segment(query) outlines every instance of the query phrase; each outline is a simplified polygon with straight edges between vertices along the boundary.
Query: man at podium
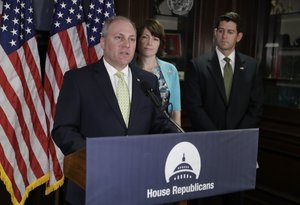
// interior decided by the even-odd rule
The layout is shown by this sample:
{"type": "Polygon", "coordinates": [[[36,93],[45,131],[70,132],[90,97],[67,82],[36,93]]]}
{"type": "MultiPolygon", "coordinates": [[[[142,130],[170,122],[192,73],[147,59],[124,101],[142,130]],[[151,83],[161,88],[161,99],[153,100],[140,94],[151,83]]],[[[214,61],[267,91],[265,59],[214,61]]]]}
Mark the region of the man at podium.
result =
{"type": "MultiPolygon", "coordinates": [[[[59,96],[54,121],[54,126],[52,132],[53,139],[65,155],[69,154],[85,147],[86,143],[86,137],[96,137],[138,135],[145,134],[178,132],[176,127],[169,120],[155,105],[150,97],[145,94],[145,89],[141,89],[141,84],[146,83],[149,85],[147,92],[159,96],[158,83],[156,76],[132,65],[130,63],[133,58],[136,47],[136,29],[134,25],[128,18],[117,16],[107,20],[102,31],[101,44],[104,54],[100,61],[96,63],[80,69],[77,69],[66,72],[61,90],[59,96]]],[[[85,203],[85,195],[82,189],[70,181],[66,182],[65,198],[66,204],[81,205],[85,203]]]]}

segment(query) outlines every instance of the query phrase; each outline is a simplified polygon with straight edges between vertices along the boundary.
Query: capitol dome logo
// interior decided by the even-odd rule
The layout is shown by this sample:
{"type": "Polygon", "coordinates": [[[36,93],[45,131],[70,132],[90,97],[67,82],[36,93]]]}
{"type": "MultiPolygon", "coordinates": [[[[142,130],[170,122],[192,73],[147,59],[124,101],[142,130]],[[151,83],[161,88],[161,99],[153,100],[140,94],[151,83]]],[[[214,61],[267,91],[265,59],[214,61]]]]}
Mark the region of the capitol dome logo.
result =
{"type": "Polygon", "coordinates": [[[165,178],[167,183],[177,181],[198,179],[200,174],[201,166],[201,162],[200,155],[197,149],[192,143],[188,142],[181,142],[174,146],[172,150],[170,152],[167,158],[165,166],[165,178]]]}

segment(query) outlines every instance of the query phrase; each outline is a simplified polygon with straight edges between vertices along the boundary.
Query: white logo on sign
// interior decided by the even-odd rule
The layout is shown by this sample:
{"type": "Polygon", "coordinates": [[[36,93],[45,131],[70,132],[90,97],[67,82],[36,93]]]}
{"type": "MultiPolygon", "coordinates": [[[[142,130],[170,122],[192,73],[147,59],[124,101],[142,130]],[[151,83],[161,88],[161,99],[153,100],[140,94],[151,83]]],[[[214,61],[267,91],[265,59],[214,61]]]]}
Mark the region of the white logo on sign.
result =
{"type": "Polygon", "coordinates": [[[192,179],[198,179],[200,174],[201,165],[201,161],[199,153],[197,149],[192,143],[188,142],[181,142],[174,146],[172,150],[170,152],[167,158],[165,166],[165,178],[167,183],[174,181],[192,179]]]}

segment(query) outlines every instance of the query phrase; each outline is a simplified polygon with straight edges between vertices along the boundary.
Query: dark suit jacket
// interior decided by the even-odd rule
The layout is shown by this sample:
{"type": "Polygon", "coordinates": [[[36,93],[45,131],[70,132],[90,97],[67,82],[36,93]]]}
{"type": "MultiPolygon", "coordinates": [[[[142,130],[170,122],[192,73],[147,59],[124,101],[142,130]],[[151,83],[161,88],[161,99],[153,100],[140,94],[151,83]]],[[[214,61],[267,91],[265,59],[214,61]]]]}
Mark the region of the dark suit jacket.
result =
{"type": "Polygon", "coordinates": [[[263,81],[261,73],[259,69],[257,61],[250,57],[237,52],[235,58],[235,66],[230,97],[229,101],[227,104],[223,78],[217,54],[215,51],[192,60],[189,69],[186,74],[185,85],[186,83],[186,99],[185,108],[190,118],[192,124],[193,130],[197,131],[204,130],[218,130],[235,129],[252,128],[258,126],[259,117],[262,111],[263,97],[263,81]]]}
{"type": "MultiPolygon", "coordinates": [[[[162,113],[158,111],[148,96],[146,96],[140,86],[140,82],[145,81],[153,88],[159,97],[158,82],[156,76],[150,73],[131,65],[130,66],[132,74],[132,97],[129,124],[127,129],[124,121],[108,74],[102,59],[95,64],[87,66],[83,68],[69,71],[64,75],[64,79],[57,103],[52,134],[54,140],[65,155],[73,152],[85,147],[86,137],[99,137],[112,136],[135,135],[158,133],[177,132],[177,130],[162,113]]],[[[84,204],[84,192],[73,185],[69,185],[66,191],[66,197],[72,204],[84,204]]]]}

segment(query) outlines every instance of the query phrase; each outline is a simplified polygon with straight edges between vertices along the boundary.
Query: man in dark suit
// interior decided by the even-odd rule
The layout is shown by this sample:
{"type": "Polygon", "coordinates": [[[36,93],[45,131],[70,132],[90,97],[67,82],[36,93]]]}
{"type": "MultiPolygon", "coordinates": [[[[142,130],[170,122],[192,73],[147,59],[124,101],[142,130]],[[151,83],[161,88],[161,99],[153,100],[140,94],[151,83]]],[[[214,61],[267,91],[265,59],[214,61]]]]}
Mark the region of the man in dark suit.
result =
{"type": "MultiPolygon", "coordinates": [[[[258,127],[259,117],[262,113],[263,95],[263,79],[256,60],[240,53],[235,48],[237,43],[242,39],[243,35],[241,29],[240,18],[238,14],[233,12],[229,12],[219,17],[215,25],[214,32],[216,47],[212,52],[196,58],[191,61],[191,65],[187,71],[185,83],[186,85],[185,108],[190,118],[192,125],[193,131],[200,131],[221,130],[251,128],[258,127]]],[[[222,204],[240,204],[240,197],[227,197],[232,201],[222,204]]]]}
{"type": "MultiPolygon", "coordinates": [[[[145,95],[141,87],[141,83],[145,82],[154,89],[155,93],[159,96],[158,83],[156,76],[150,73],[129,64],[133,58],[136,46],[136,30],[134,24],[128,19],[124,17],[118,16],[109,19],[105,24],[102,31],[101,44],[104,54],[102,59],[98,62],[80,69],[72,70],[65,74],[63,84],[59,95],[52,134],[54,140],[61,150],[66,155],[85,147],[86,143],[86,137],[95,137],[137,135],[155,133],[177,132],[177,128],[156,108],[149,97],[145,95]],[[118,92],[118,84],[121,79],[117,75],[118,71],[122,73],[123,79],[127,92],[129,107],[129,112],[124,114],[117,98],[118,92]]],[[[66,204],[76,204],[80,205],[84,204],[84,191],[70,181],[67,181],[65,194],[66,204]]]]}

